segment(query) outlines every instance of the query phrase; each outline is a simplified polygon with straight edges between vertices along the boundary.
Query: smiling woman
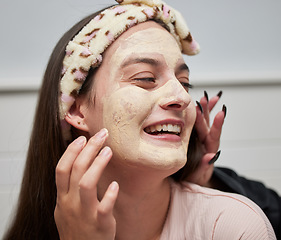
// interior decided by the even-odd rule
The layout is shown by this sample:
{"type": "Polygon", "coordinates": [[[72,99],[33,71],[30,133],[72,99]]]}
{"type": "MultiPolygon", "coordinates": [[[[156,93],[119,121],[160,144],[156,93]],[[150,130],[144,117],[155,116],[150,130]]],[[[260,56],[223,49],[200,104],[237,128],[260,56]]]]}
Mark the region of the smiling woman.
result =
{"type": "Polygon", "coordinates": [[[183,59],[182,54],[194,55],[199,52],[199,47],[192,37],[180,14],[175,10],[159,0],[126,0],[82,20],[63,36],[53,52],[46,70],[38,105],[32,137],[30,144],[18,208],[14,221],[4,239],[133,239],[145,240],[150,239],[258,239],[275,239],[271,225],[259,207],[249,200],[241,196],[204,188],[184,181],[187,157],[191,162],[192,152],[198,153],[194,145],[194,125],[199,107],[195,107],[188,90],[190,86],[188,68],[183,59]]]}
{"type": "MultiPolygon", "coordinates": [[[[180,168],[185,164],[188,141],[195,119],[195,108],[190,96],[182,86],[180,81],[188,81],[188,72],[179,70],[183,62],[182,55],[175,39],[164,29],[155,22],[146,22],[138,25],[128,30],[113,43],[104,54],[103,62],[94,78],[95,102],[95,107],[104,112],[103,119],[92,121],[102,113],[90,109],[82,116],[88,116],[87,122],[92,125],[90,129],[83,129],[92,135],[97,132],[100,127],[106,127],[110,133],[107,143],[112,148],[114,158],[119,156],[120,160],[137,160],[143,165],[148,161],[160,166],[169,161],[173,162],[177,161],[180,168]],[[154,135],[148,134],[143,130],[149,126],[155,126],[160,124],[171,124],[183,127],[180,136],[168,134],[154,135]],[[165,50],[166,45],[170,45],[169,49],[165,50]],[[159,43],[159,38],[164,40],[159,43]],[[173,58],[168,57],[173,53],[173,58]],[[149,47],[137,47],[141,45],[149,47]],[[164,111],[168,108],[172,111],[164,111]],[[104,73],[110,72],[109,76],[104,73]]],[[[171,170],[170,175],[177,169],[172,170],[170,166],[166,166],[171,170]]]]}

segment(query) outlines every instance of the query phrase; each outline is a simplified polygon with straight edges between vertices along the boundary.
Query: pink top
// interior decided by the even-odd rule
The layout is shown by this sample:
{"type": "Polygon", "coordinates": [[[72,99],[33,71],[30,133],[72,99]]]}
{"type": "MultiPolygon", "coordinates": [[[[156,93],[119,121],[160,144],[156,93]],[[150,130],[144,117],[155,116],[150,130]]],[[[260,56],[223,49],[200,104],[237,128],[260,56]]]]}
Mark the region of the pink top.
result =
{"type": "Polygon", "coordinates": [[[232,240],[245,239],[249,240],[276,239],[274,232],[267,218],[259,207],[246,197],[236,194],[222,192],[217,190],[206,188],[190,183],[184,182],[180,184],[171,181],[171,202],[168,214],[160,240],[209,240],[213,239],[218,240],[232,240]]]}

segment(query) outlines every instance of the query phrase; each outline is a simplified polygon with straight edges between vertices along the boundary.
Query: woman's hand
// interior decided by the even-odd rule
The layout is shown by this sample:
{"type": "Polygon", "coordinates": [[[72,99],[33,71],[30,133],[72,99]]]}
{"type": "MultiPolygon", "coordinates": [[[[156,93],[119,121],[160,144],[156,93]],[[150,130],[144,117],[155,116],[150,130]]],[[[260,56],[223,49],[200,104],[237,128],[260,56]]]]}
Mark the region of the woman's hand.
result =
{"type": "Polygon", "coordinates": [[[54,215],[59,234],[61,240],[66,239],[77,239],[81,240],[92,239],[113,240],[116,232],[116,222],[113,213],[113,208],[118,195],[119,187],[116,182],[112,182],[109,186],[100,202],[97,197],[97,184],[107,164],[112,156],[112,150],[108,147],[102,147],[108,135],[107,129],[103,129],[86,143],[86,138],[81,136],[71,143],[59,161],[56,170],[57,202],[54,215]]]}
{"type": "Polygon", "coordinates": [[[222,128],[226,114],[226,108],[224,104],[221,111],[217,113],[214,119],[212,126],[210,126],[210,113],[219,100],[221,96],[222,92],[220,92],[215,96],[209,100],[208,94],[204,91],[204,97],[201,98],[200,102],[201,103],[197,102],[196,112],[197,110],[197,116],[195,124],[195,128],[197,132],[198,138],[201,145],[202,152],[201,154],[202,158],[198,167],[186,180],[198,184],[202,186],[206,186],[211,187],[210,181],[213,171],[214,163],[218,158],[220,154],[218,151],[220,143],[220,139],[222,128]]]}

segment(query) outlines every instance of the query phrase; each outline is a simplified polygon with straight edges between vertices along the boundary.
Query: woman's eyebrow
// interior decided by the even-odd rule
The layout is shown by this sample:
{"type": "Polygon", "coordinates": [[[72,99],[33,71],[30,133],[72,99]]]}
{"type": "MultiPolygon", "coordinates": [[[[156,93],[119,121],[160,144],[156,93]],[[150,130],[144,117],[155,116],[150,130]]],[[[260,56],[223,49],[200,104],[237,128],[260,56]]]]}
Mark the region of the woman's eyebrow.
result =
{"type": "Polygon", "coordinates": [[[181,71],[188,70],[186,71],[190,72],[189,69],[189,67],[184,63],[180,65],[177,69],[177,71],[181,71]]]}
{"type": "Polygon", "coordinates": [[[134,64],[140,63],[144,63],[154,66],[158,66],[159,64],[159,63],[156,59],[145,57],[143,58],[130,58],[124,62],[121,66],[123,68],[129,65],[134,64]]]}

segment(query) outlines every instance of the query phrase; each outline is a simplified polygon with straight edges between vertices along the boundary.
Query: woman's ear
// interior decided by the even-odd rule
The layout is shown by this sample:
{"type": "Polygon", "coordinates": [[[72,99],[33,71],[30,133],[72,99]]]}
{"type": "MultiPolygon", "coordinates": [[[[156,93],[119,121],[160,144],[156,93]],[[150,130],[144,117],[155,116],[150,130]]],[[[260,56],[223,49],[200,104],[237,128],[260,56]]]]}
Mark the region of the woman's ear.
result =
{"type": "Polygon", "coordinates": [[[66,121],[75,128],[83,131],[86,132],[89,130],[87,125],[85,122],[85,117],[86,105],[85,100],[77,98],[75,101],[68,112],[65,118],[66,121]]]}

